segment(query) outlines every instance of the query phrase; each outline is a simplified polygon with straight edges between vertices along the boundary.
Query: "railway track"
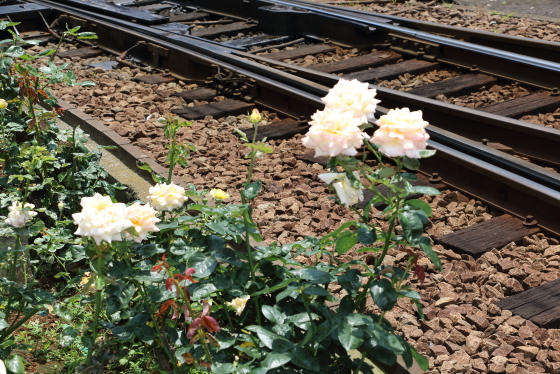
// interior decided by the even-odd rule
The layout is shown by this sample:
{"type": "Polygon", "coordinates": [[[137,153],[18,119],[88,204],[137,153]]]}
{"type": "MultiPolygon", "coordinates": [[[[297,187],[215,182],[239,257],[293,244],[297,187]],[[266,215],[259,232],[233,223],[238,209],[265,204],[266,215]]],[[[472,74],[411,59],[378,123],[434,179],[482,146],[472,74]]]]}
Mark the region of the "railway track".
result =
{"type": "MultiPolygon", "coordinates": [[[[15,21],[23,20],[18,32],[25,38],[49,38],[48,32],[57,32],[55,21],[99,34],[99,45],[83,45],[78,49],[65,52],[65,57],[78,59],[103,53],[115,55],[122,65],[141,68],[151,73],[142,80],[149,85],[175,81],[198,85],[197,89],[176,94],[192,105],[173,112],[187,119],[220,118],[245,113],[254,106],[276,113],[281,120],[264,128],[262,135],[272,139],[283,139],[306,131],[306,122],[315,110],[322,108],[320,99],[341,76],[375,83],[393,76],[380,74],[422,74],[438,68],[454,69],[463,75],[415,88],[417,92],[402,92],[376,86],[383,105],[390,107],[407,106],[414,110],[421,109],[430,124],[430,147],[437,150],[436,157],[423,161],[421,183],[459,190],[508,214],[434,239],[448,248],[475,257],[543,230],[558,235],[560,228],[556,215],[560,206],[560,177],[555,171],[544,169],[541,164],[553,169],[560,165],[556,150],[560,135],[560,131],[517,120],[522,115],[556,108],[559,97],[554,89],[560,69],[555,61],[540,60],[487,47],[475,51],[475,45],[397,26],[394,21],[368,15],[348,23],[349,13],[329,14],[324,8],[316,13],[304,2],[273,1],[245,2],[192,1],[188,4],[175,1],[138,1],[130,12],[123,0],[116,14],[109,5],[98,8],[96,1],[88,0],[86,9],[73,8],[78,1],[62,0],[63,4],[46,1],[12,5],[4,11],[15,21]],[[519,98],[489,105],[494,110],[478,110],[435,100],[418,92],[446,92],[447,98],[506,80],[521,83],[532,93],[519,98]],[[353,57],[304,67],[297,65],[297,59],[320,54],[326,56],[354,48],[368,50],[353,57]],[[498,68],[507,62],[511,63],[504,71],[498,68]],[[289,30],[278,30],[286,25],[294,26],[289,30]],[[215,101],[216,95],[229,100],[215,101]],[[490,56],[481,63],[480,55],[490,56]],[[479,61],[474,69],[472,61],[479,61]]],[[[521,311],[520,315],[535,319],[542,327],[556,327],[560,322],[557,318],[538,320],[539,313],[529,316],[521,311]]],[[[129,146],[105,129],[98,128],[101,137],[129,146]]],[[[131,150],[129,160],[137,160],[131,150]]],[[[311,162],[322,162],[305,155],[311,162]]],[[[379,115],[387,111],[379,108],[379,115]]]]}

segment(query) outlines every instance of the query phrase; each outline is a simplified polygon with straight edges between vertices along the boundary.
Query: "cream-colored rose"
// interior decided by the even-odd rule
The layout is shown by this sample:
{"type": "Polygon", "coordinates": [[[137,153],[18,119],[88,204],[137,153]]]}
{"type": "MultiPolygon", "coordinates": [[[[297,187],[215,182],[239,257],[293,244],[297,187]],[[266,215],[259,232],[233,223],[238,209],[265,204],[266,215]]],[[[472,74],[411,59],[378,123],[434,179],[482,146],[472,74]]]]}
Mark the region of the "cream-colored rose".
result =
{"type": "Polygon", "coordinates": [[[210,191],[210,195],[215,199],[222,200],[227,199],[231,196],[228,193],[220,189],[213,189],[210,191]]]}
{"type": "MultiPolygon", "coordinates": [[[[356,204],[364,199],[363,192],[361,189],[356,189],[346,175],[346,173],[328,173],[317,175],[321,180],[328,184],[332,184],[336,191],[341,203],[347,207],[356,204]]],[[[359,181],[360,175],[356,170],[352,173],[359,181]]]]}
{"type": "Polygon", "coordinates": [[[81,203],[83,208],[81,212],[73,214],[74,223],[78,225],[78,229],[74,234],[83,236],[92,237],[98,245],[104,240],[110,243],[113,241],[121,241],[123,232],[134,225],[128,218],[128,209],[125,204],[119,203],[112,203],[110,197],[101,195],[97,193],[92,197],[88,197],[82,198],[81,203]]]}
{"type": "Polygon", "coordinates": [[[149,189],[150,194],[147,198],[152,206],[159,211],[165,211],[163,210],[171,211],[182,206],[186,200],[184,188],[173,183],[169,184],[163,183],[161,184],[157,184],[149,189]]]}
{"type": "Polygon", "coordinates": [[[149,203],[144,206],[137,202],[130,206],[129,209],[128,219],[132,222],[138,236],[132,236],[128,231],[126,234],[127,239],[131,239],[138,243],[142,242],[146,237],[149,232],[157,232],[161,230],[155,224],[162,221],[156,217],[157,211],[151,207],[149,203]]]}
{"type": "Polygon", "coordinates": [[[0,360],[0,374],[7,374],[7,370],[5,365],[3,361],[4,360],[0,360]]]}
{"type": "Polygon", "coordinates": [[[233,299],[231,302],[226,302],[227,305],[233,307],[236,311],[236,313],[239,317],[243,311],[245,307],[247,302],[250,298],[251,297],[247,295],[242,297],[233,299]]]}
{"type": "Polygon", "coordinates": [[[262,116],[258,110],[259,109],[253,109],[252,113],[249,117],[250,122],[254,123],[258,123],[261,122],[262,118],[262,116]]]}
{"type": "Polygon", "coordinates": [[[302,140],[303,146],[315,149],[315,157],[324,156],[335,157],[340,154],[351,156],[358,154],[356,148],[362,147],[363,141],[363,132],[359,129],[360,121],[354,118],[352,112],[341,112],[333,110],[327,108],[323,111],[317,111],[312,117],[311,126],[307,134],[302,140]]]}
{"type": "Polygon", "coordinates": [[[37,215],[37,212],[31,211],[36,207],[32,204],[28,203],[23,204],[23,206],[21,202],[13,202],[12,206],[8,207],[9,213],[5,222],[17,228],[23,227],[27,222],[37,215]]]}
{"type": "Polygon", "coordinates": [[[362,83],[355,79],[351,81],[341,79],[329,92],[325,97],[321,99],[326,105],[326,109],[336,110],[342,112],[350,112],[360,122],[359,125],[366,123],[374,119],[376,105],[381,101],[373,98],[377,95],[375,89],[369,89],[369,83],[362,83]]]}
{"type": "Polygon", "coordinates": [[[410,112],[409,108],[403,108],[401,109],[391,109],[388,113],[380,118],[376,123],[379,127],[370,140],[371,143],[381,145],[380,150],[385,154],[391,157],[396,157],[404,155],[410,158],[420,158],[419,150],[426,149],[426,143],[430,136],[425,132],[425,128],[429,123],[423,120],[421,111],[410,112]]]}
{"type": "Polygon", "coordinates": [[[0,99],[0,109],[4,109],[7,108],[8,104],[4,99],[0,99]]]}

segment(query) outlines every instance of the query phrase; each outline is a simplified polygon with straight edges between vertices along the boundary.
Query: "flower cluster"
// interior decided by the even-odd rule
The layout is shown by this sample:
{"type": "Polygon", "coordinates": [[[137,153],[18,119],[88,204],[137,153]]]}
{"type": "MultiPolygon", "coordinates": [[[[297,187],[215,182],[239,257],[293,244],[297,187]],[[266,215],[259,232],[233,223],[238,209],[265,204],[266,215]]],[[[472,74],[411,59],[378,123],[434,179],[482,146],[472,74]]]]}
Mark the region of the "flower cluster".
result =
{"type": "Polygon", "coordinates": [[[126,231],[133,228],[136,230],[137,236],[133,238],[136,242],[140,242],[145,239],[148,232],[155,232],[160,230],[154,225],[161,220],[155,217],[156,211],[151,208],[148,204],[144,206],[138,204],[128,207],[122,203],[113,203],[109,196],[103,196],[97,193],[91,197],[85,197],[81,199],[82,212],[73,214],[72,216],[79,229],[74,234],[83,236],[92,237],[98,245],[103,241],[110,243],[113,241],[121,241],[123,232],[129,237],[133,236],[126,231]]]}
{"type": "Polygon", "coordinates": [[[8,208],[10,212],[9,213],[5,222],[17,228],[23,227],[27,222],[37,215],[37,212],[31,211],[36,207],[32,204],[28,203],[23,204],[20,202],[13,202],[12,205],[8,208]]]}

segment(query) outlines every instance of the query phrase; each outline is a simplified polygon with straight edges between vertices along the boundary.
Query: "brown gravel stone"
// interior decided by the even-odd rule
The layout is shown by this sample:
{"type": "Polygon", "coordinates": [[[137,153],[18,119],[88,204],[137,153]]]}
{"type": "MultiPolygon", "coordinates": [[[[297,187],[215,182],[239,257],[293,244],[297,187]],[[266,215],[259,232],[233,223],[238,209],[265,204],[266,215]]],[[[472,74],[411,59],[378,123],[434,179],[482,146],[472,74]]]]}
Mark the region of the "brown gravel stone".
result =
{"type": "Polygon", "coordinates": [[[432,354],[436,356],[449,355],[447,348],[442,345],[436,345],[432,347],[431,348],[432,354]]]}
{"type": "Polygon", "coordinates": [[[478,352],[483,342],[484,341],[480,338],[472,334],[466,337],[466,343],[465,348],[467,353],[471,355],[473,355],[478,352]]]}
{"type": "Polygon", "coordinates": [[[516,348],[514,347],[506,344],[501,346],[497,349],[493,351],[492,355],[495,356],[501,356],[506,357],[516,348]]]}
{"type": "Polygon", "coordinates": [[[470,314],[472,315],[466,315],[466,320],[474,325],[475,325],[478,330],[483,330],[487,328],[490,324],[488,320],[488,319],[485,318],[480,316],[470,314]]]}
{"type": "Polygon", "coordinates": [[[525,359],[529,359],[530,360],[534,359],[539,351],[539,347],[525,346],[520,346],[515,348],[515,352],[522,353],[523,353],[525,359]]]}

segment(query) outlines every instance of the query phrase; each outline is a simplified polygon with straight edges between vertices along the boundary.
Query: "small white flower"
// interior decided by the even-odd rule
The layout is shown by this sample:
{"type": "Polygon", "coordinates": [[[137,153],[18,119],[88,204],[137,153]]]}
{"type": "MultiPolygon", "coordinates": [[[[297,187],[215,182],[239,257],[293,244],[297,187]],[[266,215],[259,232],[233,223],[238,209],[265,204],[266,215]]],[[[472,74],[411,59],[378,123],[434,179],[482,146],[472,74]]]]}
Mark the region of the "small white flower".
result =
{"type": "MultiPolygon", "coordinates": [[[[326,173],[318,175],[321,180],[328,184],[332,184],[336,191],[341,203],[347,207],[356,204],[364,199],[363,190],[354,188],[351,182],[347,177],[346,173],[326,173]]],[[[352,173],[359,181],[360,175],[356,170],[352,173]]]]}
{"type": "Polygon", "coordinates": [[[163,184],[157,184],[149,189],[150,194],[147,198],[152,206],[157,210],[161,211],[165,210],[170,211],[182,206],[186,200],[184,188],[173,183],[169,184],[161,183],[163,184]]]}
{"type": "Polygon", "coordinates": [[[236,315],[240,316],[245,307],[247,302],[250,298],[250,297],[251,296],[247,295],[242,297],[233,299],[231,302],[226,302],[227,305],[233,307],[236,311],[236,315]]]}
{"type": "Polygon", "coordinates": [[[8,208],[10,212],[9,213],[5,222],[17,228],[23,227],[27,222],[37,215],[37,212],[31,211],[35,206],[29,203],[22,204],[21,202],[13,202],[12,205],[8,208]]]}

